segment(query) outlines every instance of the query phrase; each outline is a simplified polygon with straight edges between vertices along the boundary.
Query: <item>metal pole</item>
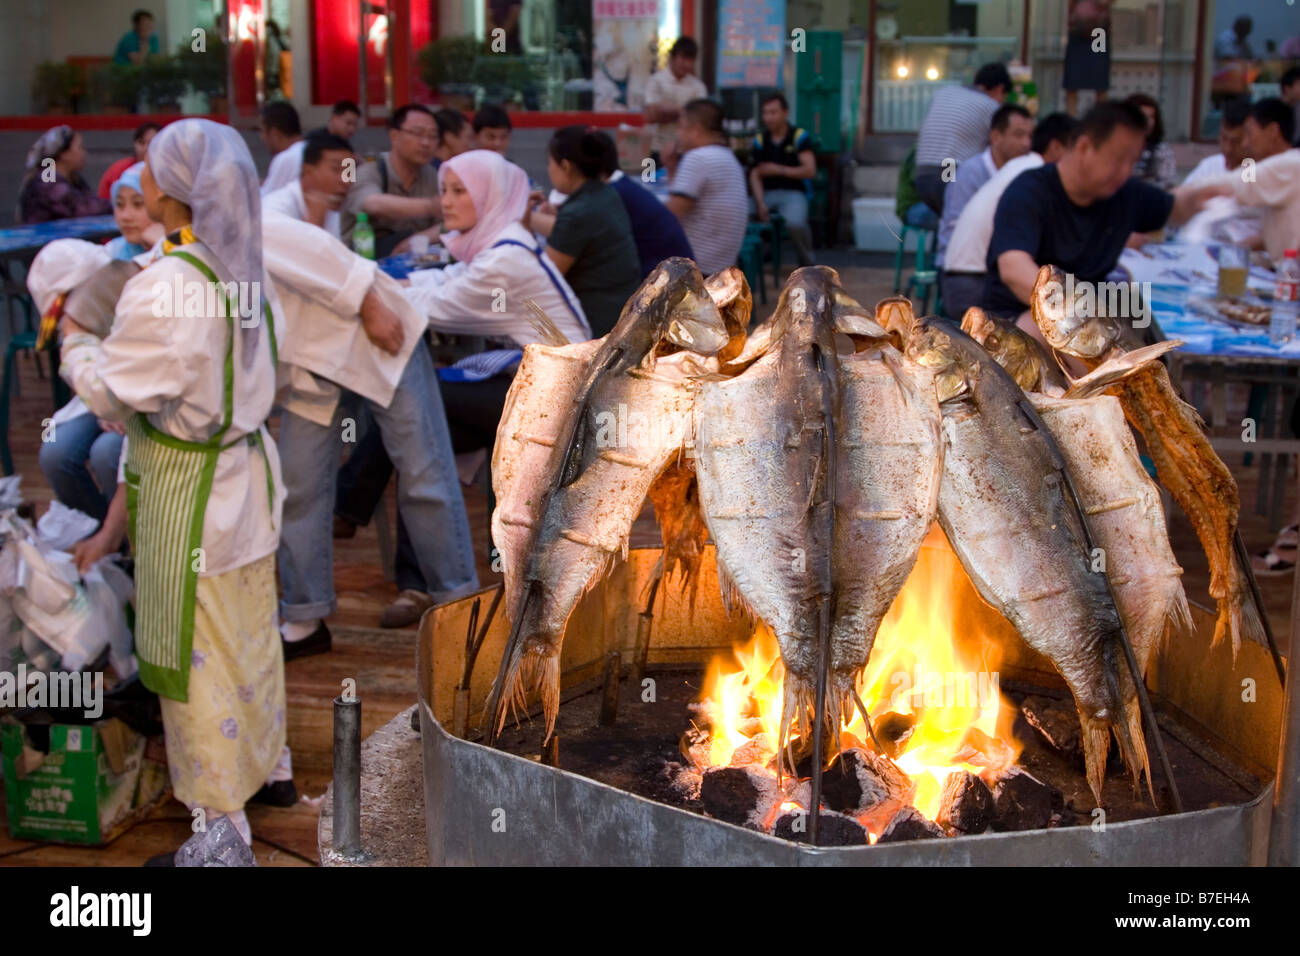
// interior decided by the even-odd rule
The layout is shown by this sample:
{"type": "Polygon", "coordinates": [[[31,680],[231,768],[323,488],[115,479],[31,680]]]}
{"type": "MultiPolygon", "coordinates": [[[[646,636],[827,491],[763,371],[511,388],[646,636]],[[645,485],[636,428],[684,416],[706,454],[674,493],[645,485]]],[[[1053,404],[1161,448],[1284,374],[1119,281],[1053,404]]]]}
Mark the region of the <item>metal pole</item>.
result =
{"type": "MultiPolygon", "coordinates": [[[[1295,682],[1287,680],[1285,686],[1274,802],[1271,818],[1268,865],[1293,867],[1300,864],[1300,694],[1296,693],[1295,682]]],[[[1293,587],[1290,628],[1290,644],[1287,654],[1288,663],[1299,643],[1296,630],[1300,624],[1300,574],[1296,574],[1293,587]]]]}
{"type": "Polygon", "coordinates": [[[347,699],[338,696],[334,701],[333,743],[333,845],[335,852],[345,857],[357,857],[361,852],[360,829],[361,723],[361,702],[359,698],[347,699]]]}

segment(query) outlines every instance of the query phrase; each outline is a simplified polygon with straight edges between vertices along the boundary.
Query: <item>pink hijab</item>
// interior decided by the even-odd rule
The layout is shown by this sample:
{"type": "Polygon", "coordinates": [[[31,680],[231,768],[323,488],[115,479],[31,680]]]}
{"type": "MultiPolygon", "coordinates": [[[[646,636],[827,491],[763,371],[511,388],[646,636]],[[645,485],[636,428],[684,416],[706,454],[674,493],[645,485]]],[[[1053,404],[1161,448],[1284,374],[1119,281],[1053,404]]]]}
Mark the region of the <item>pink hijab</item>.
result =
{"type": "Polygon", "coordinates": [[[520,222],[526,210],[529,191],[528,177],[521,168],[492,150],[476,149],[458,155],[442,163],[437,174],[440,190],[448,170],[454,171],[465,185],[477,214],[477,223],[467,231],[453,231],[442,236],[442,242],[458,260],[469,262],[479,253],[490,246],[510,224],[520,222]]]}

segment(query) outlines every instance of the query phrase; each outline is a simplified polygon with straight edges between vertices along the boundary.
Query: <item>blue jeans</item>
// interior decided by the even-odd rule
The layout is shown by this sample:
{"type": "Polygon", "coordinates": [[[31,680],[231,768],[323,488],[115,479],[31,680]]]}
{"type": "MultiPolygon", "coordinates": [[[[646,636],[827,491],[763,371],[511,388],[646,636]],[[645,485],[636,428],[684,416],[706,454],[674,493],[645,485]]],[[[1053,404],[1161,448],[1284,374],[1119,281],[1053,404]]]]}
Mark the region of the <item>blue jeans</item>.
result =
{"type": "MultiPolygon", "coordinates": [[[[398,512],[409,529],[416,561],[428,592],[439,604],[479,589],[470,532],[435,372],[428,350],[421,345],[414,350],[388,408],[362,399],[380,431],[387,455],[392,459],[399,477],[398,512]]],[[[324,427],[283,411],[279,443],[286,494],[278,559],[282,585],[281,620],[304,621],[329,616],[337,607],[333,584],[332,521],[345,403],[341,402],[331,426],[324,427]]]]}
{"type": "MultiPolygon", "coordinates": [[[[795,247],[800,266],[812,265],[811,246],[811,233],[808,220],[809,207],[807,194],[802,191],[782,189],[780,190],[764,190],[764,202],[770,212],[779,214],[784,218],[785,227],[795,247]]],[[[755,206],[751,198],[751,208],[755,206]]]]}
{"type": "Polygon", "coordinates": [[[101,429],[95,415],[88,413],[56,425],[52,441],[42,443],[39,453],[39,466],[60,502],[102,522],[106,515],[108,504],[116,490],[119,458],[123,440],[121,435],[101,429]]]}
{"type": "Polygon", "coordinates": [[[931,230],[937,230],[939,218],[932,209],[923,202],[917,202],[907,210],[904,220],[905,225],[931,230]]]}

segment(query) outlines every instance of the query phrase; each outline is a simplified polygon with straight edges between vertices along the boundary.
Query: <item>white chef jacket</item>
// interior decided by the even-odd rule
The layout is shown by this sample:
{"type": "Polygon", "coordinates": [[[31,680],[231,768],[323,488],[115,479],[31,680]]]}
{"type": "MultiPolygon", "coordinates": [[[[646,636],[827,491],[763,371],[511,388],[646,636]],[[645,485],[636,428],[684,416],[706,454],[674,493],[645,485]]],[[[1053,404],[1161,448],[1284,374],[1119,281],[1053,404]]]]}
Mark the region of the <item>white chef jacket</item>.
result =
{"type": "MultiPolygon", "coordinates": [[[[193,266],[176,256],[161,256],[126,283],[118,302],[112,330],[102,341],[85,334],[65,338],[60,372],[92,412],[104,420],[123,421],[139,411],[158,429],[181,440],[201,442],[210,439],[222,424],[224,405],[224,359],[228,342],[227,323],[211,315],[185,317],[182,302],[179,316],[167,316],[178,275],[183,289],[208,288],[208,279],[193,266]]],[[[275,379],[267,330],[263,323],[254,367],[246,371],[240,356],[240,320],[236,316],[233,352],[233,418],[223,442],[235,442],[219,454],[203,527],[204,568],[199,576],[214,576],[242,567],[275,552],[278,542],[284,489],[277,449],[264,424],[274,399],[275,379]],[[267,464],[259,447],[235,439],[260,430],[267,464]],[[267,463],[275,488],[274,501],[268,501],[267,463]]],[[[262,290],[272,308],[278,340],[283,341],[284,326],[274,289],[264,276],[262,290]]]]}
{"type": "Polygon", "coordinates": [[[401,375],[428,325],[402,294],[400,286],[369,260],[357,255],[317,226],[270,211],[263,211],[263,258],[284,309],[286,332],[280,343],[280,372],[277,402],[286,410],[321,425],[330,425],[341,394],[340,386],[386,407],[391,401],[401,375]],[[403,343],[398,355],[391,355],[369,342],[358,315],[362,302],[371,289],[402,318],[403,343]]]}
{"type": "Polygon", "coordinates": [[[269,166],[267,175],[260,189],[260,193],[264,197],[288,184],[300,180],[303,153],[306,140],[300,139],[273,157],[269,166]]]}
{"type": "Polygon", "coordinates": [[[532,298],[572,343],[591,339],[590,329],[578,299],[552,261],[541,251],[534,237],[520,223],[511,223],[495,242],[506,240],[522,244],[495,245],[477,254],[470,263],[457,263],[440,270],[423,270],[412,273],[404,294],[435,331],[480,336],[509,338],[521,346],[542,340],[531,324],[525,301],[532,298]]]}
{"type": "MultiPolygon", "coordinates": [[[[263,196],[262,203],[263,212],[275,212],[303,222],[307,222],[307,209],[299,178],[263,196]]],[[[335,210],[329,210],[324,217],[323,229],[336,239],[341,239],[340,222],[340,213],[335,210]]]]}

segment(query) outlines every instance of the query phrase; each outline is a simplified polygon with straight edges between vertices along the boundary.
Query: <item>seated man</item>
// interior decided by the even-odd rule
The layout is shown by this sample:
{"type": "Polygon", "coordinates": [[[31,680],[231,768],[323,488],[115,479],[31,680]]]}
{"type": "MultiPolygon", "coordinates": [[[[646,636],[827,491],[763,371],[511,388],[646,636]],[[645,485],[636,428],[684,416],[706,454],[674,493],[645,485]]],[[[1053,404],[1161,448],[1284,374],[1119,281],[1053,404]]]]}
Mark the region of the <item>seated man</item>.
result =
{"type": "Polygon", "coordinates": [[[1012,320],[1041,340],[1028,309],[1040,265],[1053,264],[1072,276],[1076,287],[1105,281],[1116,265],[1131,234],[1155,231],[1170,222],[1181,223],[1202,206],[1210,188],[1181,187],[1173,194],[1130,176],[1144,147],[1147,125],[1145,114],[1129,103],[1107,101],[1093,108],[1077,125],[1066,153],[1058,162],[1023,172],[1004,192],[995,213],[993,234],[986,259],[987,274],[982,306],[989,313],[1012,320]]]}
{"type": "Polygon", "coordinates": [[[343,174],[345,161],[355,156],[347,139],[325,132],[315,132],[306,137],[299,178],[263,198],[263,211],[279,213],[297,219],[310,222],[323,229],[336,239],[341,239],[339,210],[347,195],[347,184],[343,174]]]}
{"type": "Polygon", "coordinates": [[[754,164],[749,173],[749,182],[758,219],[762,222],[770,221],[769,209],[780,214],[795,246],[799,265],[811,265],[811,234],[808,223],[810,183],[816,174],[816,162],[810,135],[805,130],[790,126],[788,102],[780,91],[766,94],[761,103],[761,115],[764,131],[753,139],[751,157],[754,164]]]}
{"type": "Polygon", "coordinates": [[[504,156],[508,153],[512,132],[512,126],[508,113],[502,106],[492,103],[485,103],[475,111],[472,127],[479,148],[491,150],[504,156]]]}
{"type": "Polygon", "coordinates": [[[1260,235],[1253,245],[1264,248],[1275,263],[1280,263],[1286,250],[1300,247],[1300,150],[1286,146],[1294,137],[1294,119],[1291,109],[1275,97],[1254,103],[1246,123],[1246,149],[1255,161],[1253,177],[1232,171],[1212,181],[1217,194],[1231,196],[1241,206],[1254,207],[1262,210],[1260,235]]]}
{"type": "MultiPolygon", "coordinates": [[[[1230,196],[1213,196],[1201,211],[1191,218],[1178,232],[1179,241],[1202,242],[1216,239],[1249,246],[1257,239],[1260,227],[1259,216],[1241,208],[1230,196]]],[[[1219,135],[1219,151],[1201,160],[1184,181],[1184,185],[1202,185],[1230,171],[1238,171],[1251,155],[1246,144],[1247,133],[1246,124],[1251,112],[1251,103],[1243,97],[1228,101],[1223,105],[1219,135]]]]}
{"type": "Polygon", "coordinates": [[[1024,107],[1013,104],[1003,104],[994,113],[990,124],[989,145],[981,152],[959,164],[954,182],[944,193],[942,213],[938,227],[936,265],[942,270],[954,226],[970,198],[1009,161],[1030,151],[1034,120],[1024,107]]]}
{"type": "Polygon", "coordinates": [[[971,87],[943,86],[935,91],[917,136],[914,183],[921,199],[937,214],[942,213],[944,192],[950,183],[945,172],[954,163],[959,163],[979,153],[988,144],[988,132],[993,113],[1004,101],[1011,84],[1010,72],[1001,63],[989,63],[978,69],[971,87]]]}
{"type": "Polygon", "coordinates": [[[1029,153],[1009,160],[969,200],[953,226],[940,279],[942,299],[947,317],[959,322],[969,308],[980,304],[986,277],[986,258],[993,230],[994,214],[1004,191],[1023,171],[1058,161],[1063,154],[1076,122],[1066,113],[1058,112],[1045,117],[1034,129],[1029,153]]]}
{"type": "Polygon", "coordinates": [[[708,99],[696,99],[686,104],[681,110],[678,128],[678,145],[684,153],[670,181],[668,208],[680,221],[702,272],[707,276],[735,264],[742,245],[748,219],[748,200],[743,169],[726,143],[723,127],[723,109],[708,99]]]}
{"type": "Polygon", "coordinates": [[[439,145],[439,127],[432,112],[426,106],[408,103],[394,111],[389,122],[390,151],[380,153],[376,161],[359,167],[343,208],[341,226],[343,241],[350,244],[357,214],[365,212],[374,231],[376,258],[407,250],[410,235],[417,233],[428,235],[432,243],[438,241],[437,220],[441,217],[436,170],[431,164],[439,145]]]}

